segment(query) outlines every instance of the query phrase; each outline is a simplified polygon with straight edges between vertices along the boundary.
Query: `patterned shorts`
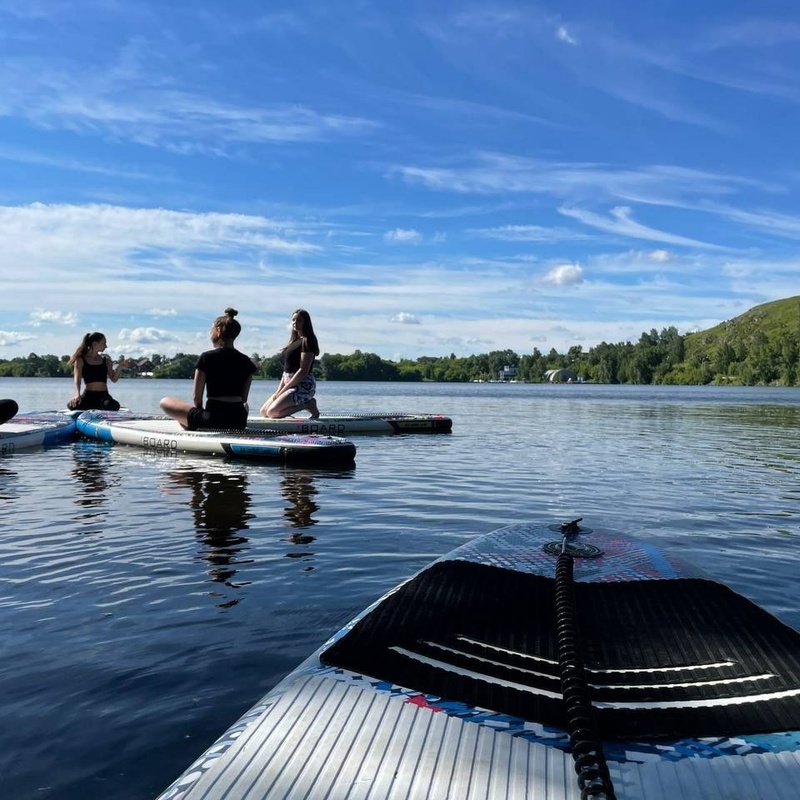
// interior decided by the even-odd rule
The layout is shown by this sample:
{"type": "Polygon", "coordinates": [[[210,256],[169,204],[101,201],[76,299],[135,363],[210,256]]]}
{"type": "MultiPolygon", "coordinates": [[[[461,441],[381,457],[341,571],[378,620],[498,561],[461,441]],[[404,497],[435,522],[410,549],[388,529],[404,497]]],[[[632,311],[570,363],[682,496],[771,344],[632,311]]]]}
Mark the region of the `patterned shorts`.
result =
{"type": "MultiPolygon", "coordinates": [[[[293,390],[292,397],[294,405],[303,405],[315,396],[316,386],[316,381],[313,374],[309,373],[302,380],[293,390]]],[[[291,379],[293,373],[284,373],[284,379],[287,381],[291,379]]]]}

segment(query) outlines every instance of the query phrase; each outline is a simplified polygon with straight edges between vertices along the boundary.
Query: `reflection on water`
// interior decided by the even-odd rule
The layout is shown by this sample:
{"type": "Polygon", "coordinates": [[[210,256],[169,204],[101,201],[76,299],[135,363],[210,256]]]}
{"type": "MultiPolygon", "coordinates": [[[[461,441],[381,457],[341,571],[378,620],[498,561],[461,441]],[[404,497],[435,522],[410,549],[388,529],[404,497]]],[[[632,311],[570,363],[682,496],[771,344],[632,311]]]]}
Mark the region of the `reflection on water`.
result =
{"type": "Polygon", "coordinates": [[[292,528],[304,528],[312,526],[318,522],[312,515],[320,509],[314,499],[318,492],[313,475],[306,473],[296,472],[285,474],[282,481],[281,488],[282,495],[292,504],[284,508],[284,513],[292,528]]]}
{"type": "MultiPolygon", "coordinates": [[[[199,542],[204,546],[199,556],[209,563],[208,574],[211,579],[233,589],[247,585],[248,581],[234,583],[233,578],[239,566],[250,562],[242,559],[241,555],[247,548],[248,538],[237,533],[249,527],[248,521],[255,516],[250,511],[251,496],[248,491],[248,482],[245,473],[219,473],[190,470],[177,470],[166,474],[170,487],[185,487],[190,489],[190,504],[199,542]]],[[[238,604],[238,598],[218,604],[222,609],[238,604]]]]}
{"type": "Polygon", "coordinates": [[[0,500],[9,500],[16,499],[20,496],[17,487],[18,477],[17,472],[3,465],[0,465],[0,500]]]}
{"type": "Polygon", "coordinates": [[[73,446],[73,466],[71,472],[78,490],[73,501],[84,511],[76,516],[78,520],[96,523],[105,520],[109,513],[108,502],[110,449],[108,445],[87,441],[78,441],[73,446]]]}
{"type": "MultiPolygon", "coordinates": [[[[284,507],[284,514],[290,526],[295,529],[309,528],[318,522],[312,515],[319,510],[319,506],[314,499],[318,492],[313,475],[302,472],[287,472],[284,476],[281,483],[281,494],[289,501],[289,505],[284,507]]],[[[291,550],[285,554],[287,558],[309,559],[315,554],[307,548],[317,538],[296,530],[287,538],[291,544],[304,546],[299,550],[291,550]]],[[[305,569],[309,571],[314,568],[309,565],[305,569]]]]}

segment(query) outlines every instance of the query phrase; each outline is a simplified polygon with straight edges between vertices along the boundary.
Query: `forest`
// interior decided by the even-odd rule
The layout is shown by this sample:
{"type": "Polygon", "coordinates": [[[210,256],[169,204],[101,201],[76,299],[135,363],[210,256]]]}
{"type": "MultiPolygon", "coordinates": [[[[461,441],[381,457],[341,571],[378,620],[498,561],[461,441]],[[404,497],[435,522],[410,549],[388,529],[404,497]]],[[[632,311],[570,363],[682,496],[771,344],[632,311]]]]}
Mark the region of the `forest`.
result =
{"type": "MultiPolygon", "coordinates": [[[[702,332],[680,334],[674,326],[642,333],[637,342],[601,343],[586,350],[576,344],[562,354],[553,349],[545,354],[535,348],[525,355],[508,350],[459,357],[452,353],[444,356],[427,356],[395,362],[358,350],[351,354],[322,354],[313,368],[318,379],[342,381],[431,381],[444,382],[511,381],[537,383],[548,381],[548,370],[562,370],[558,378],[609,384],[654,384],[699,385],[708,384],[800,386],[800,296],[757,306],[736,318],[702,332]]],[[[153,355],[148,359],[124,359],[126,377],[191,378],[199,354],[178,354],[174,356],[153,355]]],[[[31,355],[0,361],[0,377],[72,377],[68,356],[31,355]]],[[[280,354],[265,356],[254,353],[251,357],[259,367],[256,378],[274,380],[281,376],[280,354]]]]}

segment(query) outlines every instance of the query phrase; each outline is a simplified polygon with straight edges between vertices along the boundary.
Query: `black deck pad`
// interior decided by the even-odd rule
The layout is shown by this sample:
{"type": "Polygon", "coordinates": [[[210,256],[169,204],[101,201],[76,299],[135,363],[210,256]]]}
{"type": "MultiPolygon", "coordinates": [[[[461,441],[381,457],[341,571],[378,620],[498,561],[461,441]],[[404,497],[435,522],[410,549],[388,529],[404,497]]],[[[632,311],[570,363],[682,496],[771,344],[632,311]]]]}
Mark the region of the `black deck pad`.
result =
{"type": "MultiPolygon", "coordinates": [[[[574,584],[581,646],[599,732],[603,738],[643,739],[738,735],[800,729],[800,634],[728,587],[710,580],[689,578],[631,582],[574,584]]],[[[432,695],[562,728],[566,727],[554,633],[553,579],[462,561],[438,562],[390,595],[322,655],[322,662],[432,695]]]]}

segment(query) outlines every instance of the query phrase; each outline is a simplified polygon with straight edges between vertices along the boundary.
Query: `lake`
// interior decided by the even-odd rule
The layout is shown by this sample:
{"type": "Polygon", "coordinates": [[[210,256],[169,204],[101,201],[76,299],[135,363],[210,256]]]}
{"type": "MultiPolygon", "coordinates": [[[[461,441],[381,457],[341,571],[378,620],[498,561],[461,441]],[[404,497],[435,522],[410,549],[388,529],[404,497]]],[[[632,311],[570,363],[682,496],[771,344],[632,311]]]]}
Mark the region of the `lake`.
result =
{"type": "MultiPolygon", "coordinates": [[[[797,585],[800,525],[800,389],[498,384],[319,383],[318,400],[323,413],[372,412],[444,413],[453,419],[453,434],[357,437],[356,468],[343,471],[305,470],[200,457],[156,455],[134,448],[83,441],[0,459],[0,772],[6,797],[68,800],[153,798],[273,685],[363,607],[434,559],[477,535],[520,520],[558,522],[582,516],[589,527],[604,525],[673,549],[790,623],[800,628],[800,590],[797,585]]],[[[0,397],[14,397],[23,411],[63,408],[72,391],[71,380],[0,378],[0,397]]],[[[191,381],[121,380],[111,394],[134,411],[156,412],[162,395],[191,396],[191,381]]],[[[255,408],[275,387],[256,382],[250,395],[255,408]]]]}

